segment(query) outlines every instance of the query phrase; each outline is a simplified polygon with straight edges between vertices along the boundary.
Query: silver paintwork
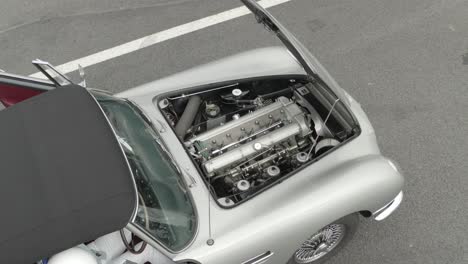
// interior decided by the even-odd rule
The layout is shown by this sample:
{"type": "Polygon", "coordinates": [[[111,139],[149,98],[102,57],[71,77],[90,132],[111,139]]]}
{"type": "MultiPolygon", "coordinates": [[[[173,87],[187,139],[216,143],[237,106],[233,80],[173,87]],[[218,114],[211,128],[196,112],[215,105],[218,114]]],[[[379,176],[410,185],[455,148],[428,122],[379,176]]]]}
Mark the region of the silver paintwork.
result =
{"type": "MultiPolygon", "coordinates": [[[[270,263],[286,263],[305,240],[325,226],[344,216],[361,211],[374,212],[376,218],[389,215],[400,203],[403,197],[402,191],[404,179],[396,164],[381,155],[376,139],[374,131],[366,115],[360,106],[350,95],[346,93],[309,51],[291,34],[287,30],[285,36],[290,39],[309,68],[319,76],[351,111],[360,125],[361,133],[355,138],[319,160],[246,202],[231,209],[225,209],[219,206],[211,195],[200,174],[177,137],[158,108],[157,103],[159,98],[170,93],[177,94],[194,92],[194,88],[219,83],[235,84],[238,80],[269,76],[307,76],[306,71],[296,58],[284,47],[270,47],[244,52],[219,60],[137,87],[116,95],[118,97],[126,98],[136,104],[147,115],[159,132],[161,138],[171,153],[179,153],[172,158],[181,168],[189,185],[191,181],[201,184],[192,184],[188,190],[195,206],[198,226],[193,240],[183,249],[177,252],[173,252],[163,246],[146,232],[131,222],[127,228],[146,241],[156,249],[176,262],[188,261],[207,264],[270,263]],[[210,239],[214,239],[212,246],[205,243],[210,239]],[[268,258],[256,261],[259,256],[265,256],[268,258]]],[[[47,87],[51,86],[51,82],[25,77],[21,77],[26,81],[47,87]]]]}
{"type": "MultiPolygon", "coordinates": [[[[346,215],[361,211],[376,212],[393,200],[403,188],[404,179],[397,167],[380,153],[374,131],[366,115],[358,103],[344,91],[307,49],[295,39],[296,43],[301,49],[301,53],[308,64],[324,81],[348,107],[360,125],[361,133],[355,138],[296,174],[244,203],[228,210],[218,206],[211,196],[205,184],[198,184],[190,189],[196,207],[199,225],[196,236],[190,245],[179,252],[170,252],[142,231],[137,234],[175,261],[193,260],[198,263],[211,264],[221,263],[234,264],[242,263],[266,252],[276,252],[269,257],[267,263],[286,263],[305,240],[325,226],[346,215]],[[216,242],[209,247],[205,242],[211,238],[216,242]]],[[[131,100],[147,113],[152,122],[161,127],[170,127],[157,107],[158,98],[169,93],[177,94],[188,93],[195,87],[212,84],[262,76],[306,75],[302,65],[283,47],[269,47],[241,53],[176,74],[129,90],[116,95],[131,100]]],[[[199,182],[204,181],[176,136],[170,129],[161,130],[161,136],[172,153],[181,153],[174,156],[174,160],[199,182]]]]}
{"type": "MultiPolygon", "coordinates": [[[[206,264],[219,263],[219,259],[223,259],[223,263],[240,263],[264,252],[276,252],[267,263],[285,263],[309,236],[335,220],[352,213],[362,211],[375,212],[387,204],[401,191],[403,184],[403,176],[380,153],[372,126],[358,103],[350,96],[346,94],[350,103],[349,108],[356,118],[362,131],[359,136],[305,169],[300,171],[280,184],[271,188],[247,202],[229,210],[219,207],[210,195],[205,184],[198,184],[189,190],[196,205],[199,225],[197,235],[191,244],[179,252],[170,252],[144,233],[138,233],[153,246],[176,261],[191,260],[206,264]],[[205,245],[209,235],[209,214],[211,218],[211,232],[215,243],[211,246],[205,245]],[[304,209],[299,211],[293,209],[291,205],[304,209]],[[210,198],[210,209],[206,206],[210,198]],[[304,229],[311,230],[307,234],[304,229]]],[[[237,66],[241,72],[249,67],[252,72],[258,72],[258,68],[251,65],[252,60],[251,56],[255,56],[257,62],[268,61],[274,58],[283,58],[283,65],[289,65],[285,74],[299,75],[303,74],[302,68],[293,66],[298,63],[281,48],[266,48],[245,53],[215,62],[181,73],[169,78],[180,79],[179,83],[184,83],[181,88],[190,87],[186,80],[190,79],[197,84],[209,84],[215,75],[219,81],[236,80],[237,66]],[[227,76],[232,69],[234,77],[227,76]]],[[[170,127],[157,107],[157,97],[177,89],[167,78],[152,82],[118,95],[126,96],[144,110],[154,123],[166,128],[170,127]]],[[[192,163],[183,146],[171,130],[166,129],[160,134],[172,153],[182,153],[174,156],[175,161],[183,166],[184,170],[195,178],[197,182],[203,182],[202,177],[192,163]]],[[[277,64],[263,65],[262,71],[275,75],[283,75],[277,64]]]]}
{"type": "MultiPolygon", "coordinates": [[[[129,229],[165,255],[177,262],[190,261],[207,264],[226,263],[224,264],[253,263],[259,262],[247,262],[269,251],[267,263],[286,263],[305,240],[325,226],[344,216],[361,211],[375,212],[376,219],[384,213],[388,216],[399,204],[403,196],[401,192],[404,180],[398,167],[380,153],[374,131],[366,115],[358,103],[345,92],[307,49],[292,36],[293,41],[300,49],[300,53],[307,64],[331,89],[347,106],[359,123],[361,131],[358,137],[346,143],[321,159],[244,203],[228,210],[220,207],[212,197],[200,174],[177,137],[172,130],[157,106],[158,98],[169,93],[177,94],[193,92],[193,88],[222,82],[234,84],[239,80],[258,77],[273,76],[305,76],[306,72],[288,50],[282,47],[268,47],[241,53],[213,62],[137,87],[116,95],[130,100],[140,107],[157,128],[163,141],[171,153],[179,153],[173,157],[174,162],[180,165],[188,183],[192,180],[198,182],[188,189],[195,205],[198,224],[195,237],[186,247],[178,252],[171,252],[148,234],[133,224],[129,224],[129,229]],[[210,246],[206,242],[211,238],[215,242],[210,246]]],[[[25,80],[49,86],[50,82],[23,77],[25,80]]]]}
{"type": "Polygon", "coordinates": [[[232,207],[235,203],[229,198],[220,198],[219,200],[218,198],[218,203],[222,205],[223,206],[228,207],[232,207]]]}

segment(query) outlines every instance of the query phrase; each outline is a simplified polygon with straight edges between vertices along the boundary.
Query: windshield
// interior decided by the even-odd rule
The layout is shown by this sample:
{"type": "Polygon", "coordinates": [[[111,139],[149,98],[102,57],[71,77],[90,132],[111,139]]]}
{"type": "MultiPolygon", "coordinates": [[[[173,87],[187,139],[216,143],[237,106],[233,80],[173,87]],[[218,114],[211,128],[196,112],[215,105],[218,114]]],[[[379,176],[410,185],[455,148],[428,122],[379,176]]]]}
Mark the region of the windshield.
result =
{"type": "Polygon", "coordinates": [[[124,151],[134,176],[139,194],[139,203],[136,219],[134,223],[171,250],[176,251],[180,250],[189,243],[195,233],[196,221],[195,212],[181,175],[166,152],[165,147],[159,142],[159,137],[153,128],[133,105],[126,101],[102,94],[94,94],[115,130],[118,139],[124,151]]]}

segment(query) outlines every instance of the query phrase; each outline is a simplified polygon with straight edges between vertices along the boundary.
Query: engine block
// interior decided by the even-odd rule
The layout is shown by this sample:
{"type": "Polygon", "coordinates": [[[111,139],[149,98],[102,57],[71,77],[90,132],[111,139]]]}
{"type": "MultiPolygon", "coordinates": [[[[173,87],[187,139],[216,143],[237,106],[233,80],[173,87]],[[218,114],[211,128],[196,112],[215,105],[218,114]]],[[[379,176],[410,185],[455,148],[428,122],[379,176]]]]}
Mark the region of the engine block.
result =
{"type": "Polygon", "coordinates": [[[209,130],[190,139],[185,144],[199,155],[205,159],[203,166],[208,175],[213,175],[213,173],[233,166],[277,144],[286,140],[293,140],[296,135],[304,137],[310,134],[311,132],[309,119],[300,106],[293,101],[285,97],[278,97],[275,102],[257,109],[257,110],[233,120],[219,127],[209,130]]]}

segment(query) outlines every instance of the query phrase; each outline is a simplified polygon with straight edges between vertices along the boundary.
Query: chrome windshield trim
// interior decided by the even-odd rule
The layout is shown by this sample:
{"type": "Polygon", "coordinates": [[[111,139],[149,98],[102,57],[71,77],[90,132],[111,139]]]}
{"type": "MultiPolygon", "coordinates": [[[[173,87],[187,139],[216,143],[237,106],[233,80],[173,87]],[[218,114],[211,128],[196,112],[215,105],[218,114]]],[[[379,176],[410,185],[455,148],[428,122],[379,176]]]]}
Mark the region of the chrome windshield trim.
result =
{"type": "Polygon", "coordinates": [[[396,197],[390,202],[380,209],[373,213],[374,219],[378,221],[381,221],[385,219],[390,215],[398,208],[401,203],[403,199],[403,191],[400,191],[396,197]]]}
{"type": "Polygon", "coordinates": [[[106,120],[114,135],[116,142],[118,145],[122,155],[124,156],[126,163],[128,169],[130,173],[135,193],[135,203],[134,210],[130,219],[129,218],[129,222],[134,222],[137,216],[137,212],[139,203],[138,189],[136,183],[135,177],[133,173],[127,158],[124,150],[118,139],[118,136],[115,130],[107,116],[95,96],[91,93],[89,93],[92,97],[98,106],[106,120]]]}
{"type": "MultiPolygon", "coordinates": [[[[132,177],[135,184],[135,188],[137,192],[137,203],[134,215],[127,225],[127,229],[135,234],[146,242],[154,247],[158,247],[162,248],[171,254],[176,254],[184,251],[192,245],[198,235],[200,224],[198,210],[197,206],[193,198],[192,192],[190,190],[190,185],[184,173],[185,173],[175,161],[174,157],[167,147],[159,134],[156,141],[164,152],[168,155],[173,162],[170,163],[174,165],[176,170],[180,175],[180,179],[182,180],[186,193],[187,193],[194,212],[195,222],[196,222],[194,226],[195,230],[192,237],[182,249],[178,250],[173,250],[159,240],[147,230],[135,223],[137,212],[139,206],[138,201],[138,189],[134,177],[132,177]]],[[[124,102],[128,104],[136,110],[145,121],[152,128],[154,132],[158,131],[149,117],[139,106],[129,99],[112,96],[116,100],[124,102]]],[[[131,171],[130,165],[126,157],[128,165],[131,171]]],[[[122,152],[125,154],[121,145],[122,152]]],[[[117,135],[114,130],[115,135],[117,135]]]]}

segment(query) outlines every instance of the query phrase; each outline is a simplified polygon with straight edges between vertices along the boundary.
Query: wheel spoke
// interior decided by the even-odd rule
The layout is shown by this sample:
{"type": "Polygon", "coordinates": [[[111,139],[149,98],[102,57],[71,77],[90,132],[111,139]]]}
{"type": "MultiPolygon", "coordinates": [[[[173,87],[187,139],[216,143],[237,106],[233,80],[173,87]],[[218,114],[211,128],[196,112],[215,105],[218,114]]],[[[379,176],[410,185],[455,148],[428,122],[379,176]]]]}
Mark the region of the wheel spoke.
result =
{"type": "Polygon", "coordinates": [[[324,256],[331,251],[337,246],[344,236],[345,230],[345,226],[342,224],[332,224],[327,226],[320,230],[315,234],[308,239],[302,244],[300,249],[296,250],[295,257],[296,262],[301,263],[310,263],[324,256]]]}

